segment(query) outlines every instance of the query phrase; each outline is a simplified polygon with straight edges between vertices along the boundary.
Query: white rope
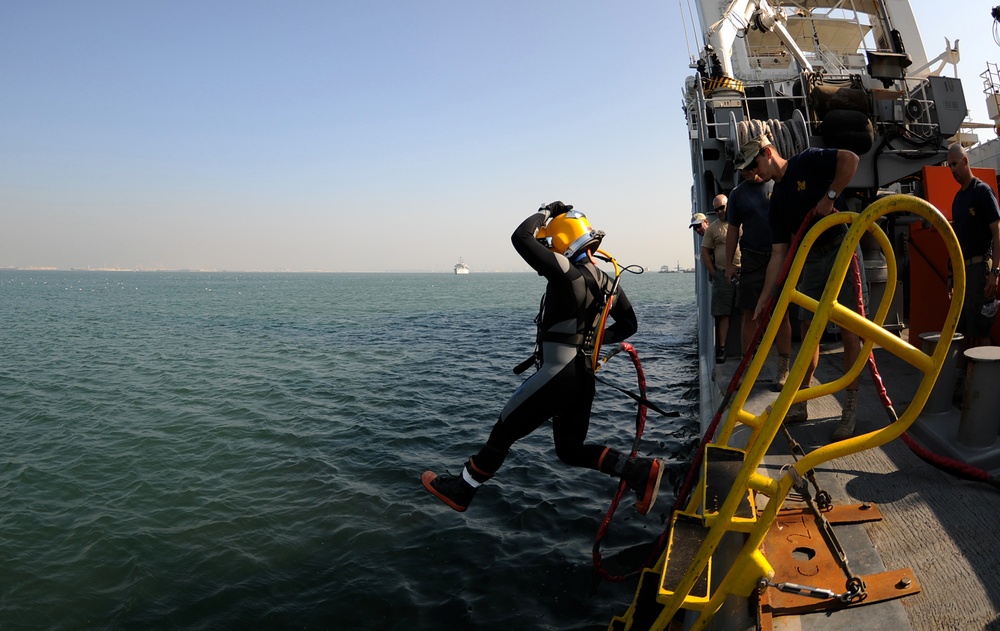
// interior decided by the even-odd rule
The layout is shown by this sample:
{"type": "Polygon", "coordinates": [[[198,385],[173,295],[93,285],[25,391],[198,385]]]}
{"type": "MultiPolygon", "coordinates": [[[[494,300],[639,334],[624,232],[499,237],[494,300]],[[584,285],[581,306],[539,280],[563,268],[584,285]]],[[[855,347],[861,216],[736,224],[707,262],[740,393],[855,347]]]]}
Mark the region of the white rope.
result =
{"type": "Polygon", "coordinates": [[[774,145],[782,157],[788,158],[799,153],[807,148],[806,140],[808,136],[800,120],[794,118],[784,121],[770,119],[766,121],[754,119],[737,123],[737,148],[753,138],[763,135],[774,145]]]}

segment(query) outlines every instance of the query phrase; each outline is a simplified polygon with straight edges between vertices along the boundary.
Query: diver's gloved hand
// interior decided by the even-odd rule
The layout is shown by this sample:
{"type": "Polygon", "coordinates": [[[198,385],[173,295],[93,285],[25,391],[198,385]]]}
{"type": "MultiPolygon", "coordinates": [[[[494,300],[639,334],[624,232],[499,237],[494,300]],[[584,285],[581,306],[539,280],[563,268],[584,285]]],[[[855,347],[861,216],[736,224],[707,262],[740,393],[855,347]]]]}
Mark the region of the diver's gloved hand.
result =
{"type": "Polygon", "coordinates": [[[573,209],[573,205],[567,205],[560,201],[555,201],[544,206],[539,210],[548,210],[550,217],[555,217],[564,214],[573,209]]]}

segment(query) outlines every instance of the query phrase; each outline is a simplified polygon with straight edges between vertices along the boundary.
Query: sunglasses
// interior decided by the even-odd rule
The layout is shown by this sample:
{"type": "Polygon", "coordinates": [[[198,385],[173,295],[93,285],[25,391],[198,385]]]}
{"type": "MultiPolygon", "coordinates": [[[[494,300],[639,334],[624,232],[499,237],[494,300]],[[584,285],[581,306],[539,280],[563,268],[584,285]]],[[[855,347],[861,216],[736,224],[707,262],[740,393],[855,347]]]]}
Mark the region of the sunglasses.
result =
{"type": "Polygon", "coordinates": [[[751,162],[745,167],[741,170],[745,173],[751,173],[758,168],[758,161],[761,156],[764,155],[764,149],[762,148],[755,156],[751,162]]]}
{"type": "Polygon", "coordinates": [[[722,205],[714,207],[714,210],[718,211],[727,209],[725,208],[728,206],[724,204],[725,205],[722,205]]]}

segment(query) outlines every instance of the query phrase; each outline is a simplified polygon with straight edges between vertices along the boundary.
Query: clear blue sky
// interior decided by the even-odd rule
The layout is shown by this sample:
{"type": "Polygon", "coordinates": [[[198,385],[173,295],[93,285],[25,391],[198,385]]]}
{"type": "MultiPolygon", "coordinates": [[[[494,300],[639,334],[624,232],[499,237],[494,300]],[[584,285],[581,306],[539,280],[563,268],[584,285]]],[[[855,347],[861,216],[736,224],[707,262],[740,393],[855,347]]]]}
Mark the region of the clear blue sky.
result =
{"type": "MultiPolygon", "coordinates": [[[[474,270],[526,270],[510,246],[509,233],[539,204],[559,198],[586,211],[594,225],[607,231],[606,248],[623,262],[652,267],[693,264],[690,217],[688,147],[679,98],[694,42],[686,2],[561,0],[454,1],[136,2],[39,2],[0,4],[0,266],[21,266],[360,271],[448,271],[461,255],[474,270]]],[[[944,37],[961,39],[966,97],[975,119],[986,121],[979,76],[988,61],[1000,60],[987,2],[963,3],[961,20],[937,0],[914,2],[929,59],[944,50],[944,37]]]]}

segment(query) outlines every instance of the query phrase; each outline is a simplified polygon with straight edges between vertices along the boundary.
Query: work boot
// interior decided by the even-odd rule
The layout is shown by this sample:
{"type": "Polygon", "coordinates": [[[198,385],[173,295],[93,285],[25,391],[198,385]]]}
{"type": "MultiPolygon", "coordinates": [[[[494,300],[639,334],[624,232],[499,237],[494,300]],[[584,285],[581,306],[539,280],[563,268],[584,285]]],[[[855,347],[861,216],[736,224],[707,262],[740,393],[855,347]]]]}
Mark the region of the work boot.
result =
{"type": "MultiPolygon", "coordinates": [[[[440,476],[431,471],[425,471],[421,478],[422,485],[432,494],[448,506],[459,512],[465,512],[478,489],[464,479],[462,475],[445,474],[440,476]]],[[[463,466],[463,475],[465,470],[463,466]]]]}
{"type": "Polygon", "coordinates": [[[801,401],[803,402],[796,403],[791,406],[786,414],[784,421],[786,423],[800,423],[808,420],[808,414],[807,401],[801,401]]]}
{"type": "Polygon", "coordinates": [[[841,420],[838,426],[834,431],[832,435],[832,441],[838,441],[852,437],[855,431],[857,416],[857,408],[858,390],[847,390],[847,399],[842,410],[841,420]]]}
{"type": "Polygon", "coordinates": [[[780,391],[784,386],[787,380],[789,373],[789,355],[779,355],[779,362],[776,379],[771,391],[780,391]]]}
{"type": "Polygon", "coordinates": [[[716,363],[725,363],[726,359],[726,350],[724,346],[718,346],[716,352],[716,357],[715,359],[716,363]]]}
{"type": "Polygon", "coordinates": [[[636,510],[643,515],[647,514],[655,502],[664,469],[663,460],[656,458],[630,458],[626,463],[622,476],[626,482],[637,494],[636,510]]]}

